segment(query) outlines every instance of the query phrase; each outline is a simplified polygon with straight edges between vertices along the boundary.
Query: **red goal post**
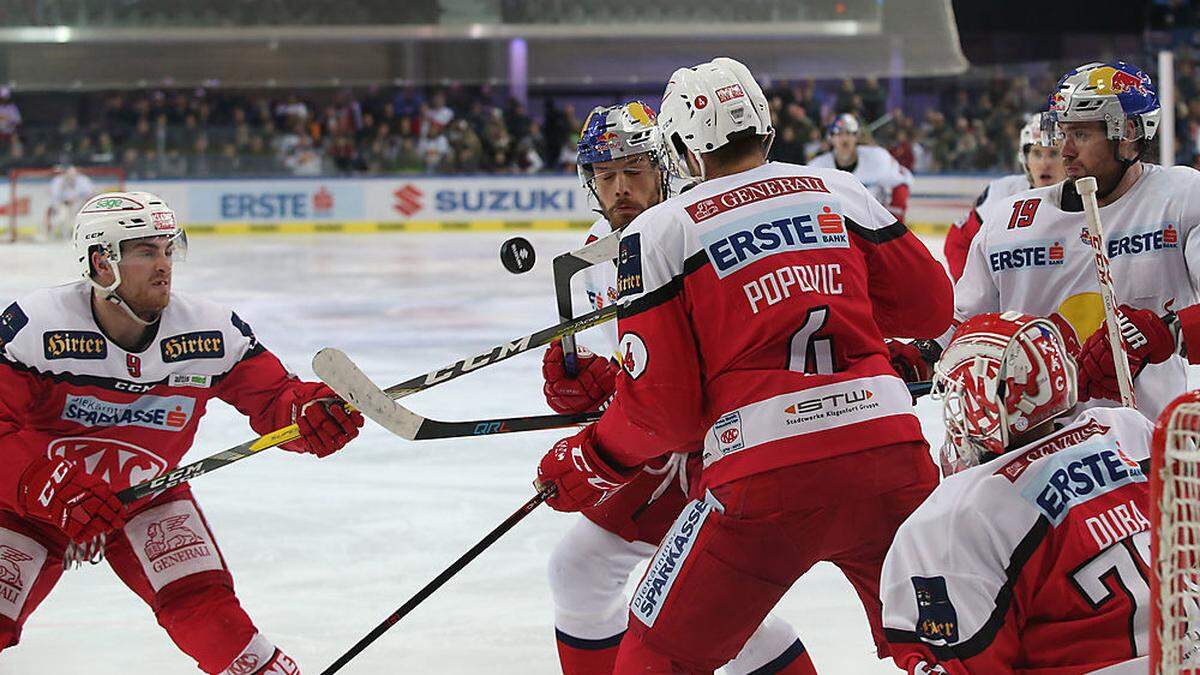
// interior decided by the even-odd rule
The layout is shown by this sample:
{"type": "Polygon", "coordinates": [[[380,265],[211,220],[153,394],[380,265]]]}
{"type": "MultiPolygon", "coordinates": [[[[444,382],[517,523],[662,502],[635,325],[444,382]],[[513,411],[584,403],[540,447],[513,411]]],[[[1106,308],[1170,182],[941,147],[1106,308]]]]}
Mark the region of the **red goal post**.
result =
{"type": "Polygon", "coordinates": [[[1192,391],[1179,396],[1164,409],[1156,424],[1151,451],[1151,522],[1153,527],[1151,553],[1150,673],[1195,673],[1200,665],[1200,391],[1192,391]]]}
{"type": "MultiPolygon", "coordinates": [[[[9,189],[8,199],[0,205],[1,228],[7,228],[6,236],[0,236],[0,242],[15,241],[19,234],[29,234],[39,231],[45,220],[45,216],[50,204],[49,188],[50,182],[56,173],[56,169],[52,167],[36,167],[32,168],[15,168],[8,171],[9,189]]],[[[126,176],[124,168],[114,166],[75,167],[79,173],[86,175],[92,180],[97,193],[124,190],[126,176]]]]}

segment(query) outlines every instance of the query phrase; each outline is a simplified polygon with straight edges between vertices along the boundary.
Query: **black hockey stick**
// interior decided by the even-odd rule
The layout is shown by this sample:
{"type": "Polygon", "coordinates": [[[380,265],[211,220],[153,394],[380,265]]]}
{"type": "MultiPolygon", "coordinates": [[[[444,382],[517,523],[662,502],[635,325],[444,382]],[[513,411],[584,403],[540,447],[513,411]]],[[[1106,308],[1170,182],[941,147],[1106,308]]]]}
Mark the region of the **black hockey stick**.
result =
{"type": "Polygon", "coordinates": [[[402,619],[479,555],[547,499],[550,495],[550,490],[541,490],[511,515],[420,590],[323,671],[320,675],[331,675],[337,672],[383,634],[402,619]]]}
{"type": "MultiPolygon", "coordinates": [[[[524,352],[550,343],[555,339],[601,324],[614,318],[617,307],[613,305],[496,346],[487,352],[460,360],[445,367],[415,377],[387,389],[387,394],[398,398],[424,390],[524,352]]],[[[270,448],[300,438],[298,426],[294,424],[175,469],[163,475],[125,489],[116,494],[119,500],[127,504],[142,498],[153,495],[202,475],[270,448]]]]}
{"type": "Polygon", "coordinates": [[[539,430],[586,424],[600,418],[600,412],[567,415],[545,415],[483,419],[467,421],[444,421],[425,418],[400,405],[388,391],[382,390],[342,351],[334,348],[324,348],[314,357],[312,365],[315,373],[341,397],[365,415],[393,433],[408,440],[422,440],[539,430]]]}
{"type": "MultiPolygon", "coordinates": [[[[613,232],[577,250],[568,252],[555,257],[553,261],[553,272],[557,309],[561,321],[566,321],[572,318],[574,314],[572,301],[571,280],[578,272],[591,266],[617,258],[620,232],[613,232]]],[[[574,335],[562,337],[562,345],[565,371],[573,377],[577,370],[577,350],[574,335]]]]}

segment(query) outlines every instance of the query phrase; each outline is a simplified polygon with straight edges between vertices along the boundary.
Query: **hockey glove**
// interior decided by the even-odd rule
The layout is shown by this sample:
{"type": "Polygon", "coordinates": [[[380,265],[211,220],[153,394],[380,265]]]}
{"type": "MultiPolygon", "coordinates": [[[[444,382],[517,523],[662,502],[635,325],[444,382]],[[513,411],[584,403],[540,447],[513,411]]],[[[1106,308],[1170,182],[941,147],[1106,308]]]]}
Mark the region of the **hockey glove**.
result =
{"type": "MultiPolygon", "coordinates": [[[[1118,310],[1118,322],[1131,372],[1135,377],[1148,364],[1162,363],[1177,352],[1178,321],[1172,312],[1161,318],[1149,309],[1138,309],[1122,304],[1118,310]]],[[[1120,401],[1120,393],[1108,333],[1102,324],[1082,346],[1078,362],[1078,379],[1079,399],[1099,398],[1120,401]]]]}
{"type": "Polygon", "coordinates": [[[632,480],[640,471],[640,467],[622,470],[609,465],[599,454],[595,441],[595,425],[589,425],[573,436],[560,440],[542,459],[538,468],[538,478],[534,485],[540,490],[551,488],[555,491],[547,500],[547,504],[559,511],[573,512],[597,505],[613,492],[632,480]]]}
{"type": "Polygon", "coordinates": [[[545,354],[543,360],[544,393],[549,407],[561,414],[575,414],[599,410],[615,391],[615,379],[618,369],[610,360],[596,355],[582,347],[578,347],[577,373],[573,378],[566,373],[563,361],[563,351],[561,341],[555,340],[545,354]]]}
{"type": "Polygon", "coordinates": [[[347,413],[344,407],[344,402],[326,385],[313,383],[313,389],[304,400],[292,404],[292,421],[299,426],[302,442],[287,444],[283,448],[296,452],[306,452],[322,457],[330,455],[343,447],[357,435],[364,422],[362,414],[357,411],[347,413]]]}
{"type": "Polygon", "coordinates": [[[87,473],[82,464],[61,457],[51,458],[39,458],[24,471],[18,483],[18,506],[24,516],[48,523],[62,532],[74,543],[83,544],[98,536],[122,527],[124,523],[124,508],[106,482],[87,473]]]}
{"type": "Polygon", "coordinates": [[[898,375],[907,383],[926,382],[932,379],[933,371],[933,364],[940,358],[941,348],[934,340],[915,340],[907,343],[891,339],[885,339],[885,344],[888,348],[891,365],[898,375]]]}

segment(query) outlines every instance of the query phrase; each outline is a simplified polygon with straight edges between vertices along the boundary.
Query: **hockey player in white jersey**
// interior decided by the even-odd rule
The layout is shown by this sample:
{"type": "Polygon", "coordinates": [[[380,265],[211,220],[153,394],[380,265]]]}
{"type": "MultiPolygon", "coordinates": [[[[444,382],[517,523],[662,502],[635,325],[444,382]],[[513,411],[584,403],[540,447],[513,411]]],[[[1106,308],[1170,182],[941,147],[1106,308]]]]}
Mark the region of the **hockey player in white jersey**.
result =
{"type": "Polygon", "coordinates": [[[970,212],[962,222],[955,223],[948,233],[944,245],[944,252],[951,276],[956,282],[962,275],[970,244],[982,225],[980,213],[990,205],[1020,192],[1061,182],[1065,176],[1057,139],[1042,140],[1040,114],[1030,116],[1020,131],[1017,158],[1025,173],[1005,176],[992,180],[979,196],[970,212]]]}
{"type": "Polygon", "coordinates": [[[1048,138],[1059,138],[1068,181],[1004,198],[985,210],[982,228],[971,244],[965,270],[955,289],[956,322],[980,313],[1013,310],[1054,318],[1069,333],[1065,339],[1084,343],[1079,358],[1079,399],[1119,400],[1110,350],[1102,325],[1104,314],[1080,196],[1075,192],[1074,179],[1095,176],[1105,240],[1101,244],[1109,259],[1117,298],[1123,303],[1122,308],[1139,410],[1155,417],[1168,401],[1186,388],[1184,355],[1193,363],[1200,362],[1200,307],[1196,307],[1200,265],[1194,251],[1200,244],[1200,172],[1184,166],[1163,167],[1140,161],[1158,126],[1159,104],[1149,77],[1132,65],[1119,62],[1111,64],[1091,63],[1071,71],[1061,78],[1044,121],[1048,138]]]}
{"type": "MultiPolygon", "coordinates": [[[[556,642],[564,675],[610,675],[628,619],[628,601],[623,590],[634,567],[652,556],[658,544],[688,501],[686,455],[679,455],[665,465],[653,467],[602,504],[587,510],[551,553],[549,576],[555,611],[556,642]]],[[[587,235],[588,243],[625,227],[642,212],[670,195],[672,184],[654,111],[638,100],[592,110],[582,127],[578,148],[579,177],[602,212],[587,235]]],[[[543,363],[544,391],[550,407],[563,414],[596,410],[614,394],[617,369],[611,359],[617,349],[616,326],[609,322],[592,333],[599,342],[595,353],[581,348],[574,377],[565,372],[561,343],[556,343],[546,352],[543,363]]],[[[723,670],[730,675],[782,673],[792,675],[813,672],[810,659],[790,624],[769,615],[740,652],[723,670]]],[[[581,272],[590,305],[597,310],[617,301],[616,265],[602,262],[581,272]]],[[[695,460],[692,473],[698,473],[700,463],[695,460]]]]}
{"type": "Polygon", "coordinates": [[[1092,408],[1070,418],[1076,399],[1074,365],[1060,332],[1051,321],[1015,312],[979,314],[962,324],[937,365],[934,396],[942,399],[946,438],[941,461],[946,478],[900,528],[885,559],[881,589],[886,633],[894,662],[912,675],[1017,673],[1047,675],[1086,673],[1145,655],[1148,643],[1150,515],[1147,470],[1152,422],[1131,408],[1092,408]]]}
{"type": "Polygon", "coordinates": [[[853,114],[846,113],[838,116],[828,129],[828,136],[833,150],[814,157],[807,165],[817,167],[834,168],[852,173],[871,193],[876,199],[894,215],[899,222],[903,223],[913,180],[912,173],[904,167],[885,149],[877,146],[859,144],[860,122],[853,114]]]}
{"type": "Polygon", "coordinates": [[[51,239],[61,239],[69,236],[76,212],[86,201],[98,192],[90,178],[73,166],[68,165],[64,167],[59,167],[49,185],[50,200],[45,217],[45,235],[51,239]]]}

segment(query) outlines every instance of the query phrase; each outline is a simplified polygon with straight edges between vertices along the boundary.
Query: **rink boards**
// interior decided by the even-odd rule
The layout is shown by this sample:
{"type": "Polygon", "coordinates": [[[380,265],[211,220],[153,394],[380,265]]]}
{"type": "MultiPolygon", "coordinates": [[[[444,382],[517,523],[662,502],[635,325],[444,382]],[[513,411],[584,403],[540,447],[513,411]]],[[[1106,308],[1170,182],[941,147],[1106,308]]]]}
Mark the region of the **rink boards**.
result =
{"type": "MultiPolygon", "coordinates": [[[[127,189],[154,192],[170,204],[191,234],[218,234],[229,235],[532,230],[586,229],[596,217],[592,198],[572,175],[534,175],[530,176],[404,176],[357,178],[208,179],[204,180],[127,180],[127,189]]],[[[991,176],[917,176],[906,219],[911,229],[922,234],[942,234],[952,223],[962,220],[991,176]]],[[[17,211],[19,231],[32,234],[50,203],[45,181],[26,181],[0,205],[0,215],[17,211]]]]}

